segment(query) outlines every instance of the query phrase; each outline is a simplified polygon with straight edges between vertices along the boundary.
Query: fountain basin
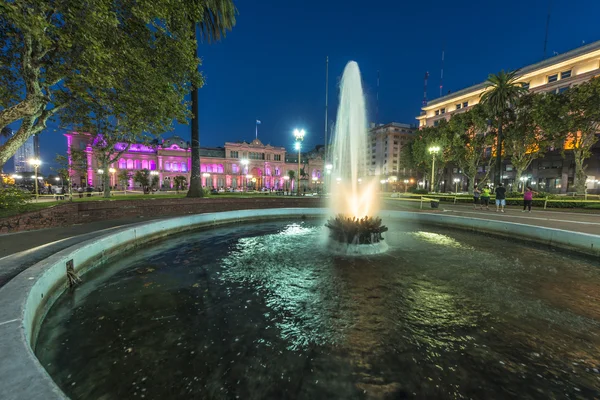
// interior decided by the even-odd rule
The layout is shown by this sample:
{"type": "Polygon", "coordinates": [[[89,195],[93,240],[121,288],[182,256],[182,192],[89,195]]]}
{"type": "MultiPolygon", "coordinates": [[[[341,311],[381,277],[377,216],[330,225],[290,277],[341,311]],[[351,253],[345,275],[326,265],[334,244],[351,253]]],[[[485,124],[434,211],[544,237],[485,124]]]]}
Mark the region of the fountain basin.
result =
{"type": "MultiPolygon", "coordinates": [[[[36,343],[37,330],[48,309],[61,293],[64,287],[66,262],[73,259],[77,270],[81,273],[95,265],[102,264],[151,240],[185,230],[241,221],[245,219],[261,219],[309,216],[324,216],[327,210],[311,209],[281,209],[277,210],[254,210],[189,216],[142,224],[124,229],[81,244],[60,252],[24,272],[0,290],[0,300],[4,306],[0,313],[0,353],[6,356],[0,359],[1,384],[10,398],[46,399],[65,398],[32,353],[32,346],[36,343]]],[[[590,254],[599,255],[600,243],[599,236],[493,221],[472,220],[468,218],[422,213],[396,212],[380,212],[381,217],[400,219],[404,221],[456,226],[471,230],[488,232],[526,238],[543,243],[565,247],[590,254]]]]}

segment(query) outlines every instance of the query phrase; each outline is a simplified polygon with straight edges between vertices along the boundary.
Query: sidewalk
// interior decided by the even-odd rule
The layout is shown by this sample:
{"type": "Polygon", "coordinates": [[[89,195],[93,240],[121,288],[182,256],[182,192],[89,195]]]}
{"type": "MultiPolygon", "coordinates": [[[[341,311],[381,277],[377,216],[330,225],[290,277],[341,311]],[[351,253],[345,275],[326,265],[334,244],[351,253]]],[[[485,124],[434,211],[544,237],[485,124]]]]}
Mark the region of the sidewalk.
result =
{"type": "MultiPolygon", "coordinates": [[[[562,211],[548,211],[541,209],[535,209],[530,213],[526,212],[522,212],[522,207],[515,206],[507,208],[505,213],[495,212],[495,206],[490,205],[490,210],[485,210],[473,209],[473,205],[457,205],[444,203],[440,203],[439,209],[430,209],[429,204],[422,210],[411,209],[415,211],[439,213],[444,213],[472,218],[495,220],[532,225],[536,226],[580,232],[584,233],[600,235],[600,214],[562,211]]],[[[407,210],[407,206],[399,201],[391,200],[383,200],[383,207],[389,209],[407,210]]]]}

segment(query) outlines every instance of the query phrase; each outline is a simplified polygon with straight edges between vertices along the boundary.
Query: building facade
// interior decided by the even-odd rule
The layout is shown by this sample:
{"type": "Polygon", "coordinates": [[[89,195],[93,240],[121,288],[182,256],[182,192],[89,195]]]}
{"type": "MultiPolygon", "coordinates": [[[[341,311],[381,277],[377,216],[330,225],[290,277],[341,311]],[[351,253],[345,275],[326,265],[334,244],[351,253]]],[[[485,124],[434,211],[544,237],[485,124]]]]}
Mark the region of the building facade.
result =
{"type": "MultiPolygon", "coordinates": [[[[591,79],[600,76],[600,40],[517,70],[517,81],[532,92],[551,92],[560,93],[573,86],[591,79]]],[[[543,158],[534,161],[526,173],[527,183],[540,190],[555,193],[564,193],[572,191],[572,187],[575,167],[571,152],[566,151],[562,158],[562,149],[550,149],[543,158]]],[[[424,107],[417,118],[420,128],[438,125],[441,119],[450,119],[453,115],[467,111],[480,102],[481,95],[486,91],[487,84],[484,82],[432,100],[424,107]]],[[[588,160],[586,172],[588,176],[588,190],[592,192],[599,191],[597,180],[600,180],[600,144],[596,143],[592,157],[588,160]]],[[[516,190],[519,183],[514,181],[515,174],[509,159],[505,159],[502,173],[503,183],[516,190]]],[[[455,179],[461,179],[461,186],[466,187],[466,182],[456,168],[449,168],[445,174],[444,182],[448,182],[447,188],[453,187],[455,179]]]]}
{"type": "Polygon", "coordinates": [[[384,177],[400,175],[407,176],[412,172],[401,168],[401,156],[403,147],[407,145],[413,138],[415,132],[419,129],[413,125],[392,122],[378,125],[372,124],[368,134],[368,158],[369,175],[376,175],[384,177]]]}
{"type": "MultiPolygon", "coordinates": [[[[251,142],[226,142],[223,147],[209,148],[201,148],[200,154],[202,179],[202,185],[210,189],[238,189],[244,186],[256,189],[295,189],[295,183],[286,179],[289,170],[297,171],[297,152],[293,162],[288,159],[285,148],[262,144],[260,140],[256,139],[251,142]]],[[[189,142],[175,136],[150,145],[144,144],[132,144],[110,168],[114,169],[111,178],[111,186],[122,186],[117,177],[122,170],[134,173],[139,170],[157,171],[161,189],[173,188],[175,176],[185,176],[189,183],[191,164],[191,148],[189,142]]],[[[73,149],[84,151],[87,157],[87,174],[75,173],[74,184],[98,188],[102,186],[102,173],[110,173],[101,170],[93,154],[92,135],[84,133],[71,132],[66,134],[69,153],[73,149]]],[[[301,154],[301,166],[305,173],[300,180],[300,187],[308,190],[315,189],[322,183],[324,167],[322,147],[318,146],[315,150],[301,154]]],[[[120,143],[115,146],[117,150],[125,149],[126,144],[120,143]]],[[[137,184],[131,179],[128,184],[128,188],[134,188],[137,184]]]]}

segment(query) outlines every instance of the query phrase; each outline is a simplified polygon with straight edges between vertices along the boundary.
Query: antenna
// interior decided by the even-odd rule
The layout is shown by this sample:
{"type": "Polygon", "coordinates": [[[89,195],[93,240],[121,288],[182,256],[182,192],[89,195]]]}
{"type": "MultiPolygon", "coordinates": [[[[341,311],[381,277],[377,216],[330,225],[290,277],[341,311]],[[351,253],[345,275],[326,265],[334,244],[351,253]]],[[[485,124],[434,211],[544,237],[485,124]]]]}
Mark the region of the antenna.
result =
{"type": "Polygon", "coordinates": [[[378,124],[379,122],[379,99],[380,79],[380,72],[378,69],[377,74],[377,85],[376,104],[376,114],[375,123],[378,124]]]}
{"type": "Polygon", "coordinates": [[[328,137],[327,139],[328,133],[328,66],[329,62],[328,59],[328,55],[326,58],[326,71],[325,104],[325,126],[324,147],[325,145],[324,152],[325,162],[327,162],[328,156],[328,137]]]}
{"type": "Polygon", "coordinates": [[[545,37],[544,42],[544,48],[543,59],[546,59],[547,47],[548,37],[549,31],[549,27],[551,12],[551,0],[549,0],[548,3],[548,11],[546,23],[545,37]]]}
{"type": "Polygon", "coordinates": [[[429,71],[425,73],[424,82],[424,94],[422,104],[423,107],[427,106],[427,87],[429,75],[429,71]]]}
{"type": "Polygon", "coordinates": [[[442,50],[441,67],[440,86],[440,97],[442,97],[443,87],[443,83],[444,67],[445,49],[445,44],[442,50]]]}

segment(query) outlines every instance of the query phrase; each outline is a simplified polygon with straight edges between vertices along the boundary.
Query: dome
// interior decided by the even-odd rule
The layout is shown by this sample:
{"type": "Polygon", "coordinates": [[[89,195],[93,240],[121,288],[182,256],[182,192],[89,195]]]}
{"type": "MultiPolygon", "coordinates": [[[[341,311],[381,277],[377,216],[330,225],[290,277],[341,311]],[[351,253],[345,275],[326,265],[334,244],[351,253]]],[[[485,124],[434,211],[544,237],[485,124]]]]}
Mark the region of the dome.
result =
{"type": "Polygon", "coordinates": [[[190,143],[182,139],[181,137],[177,136],[173,136],[173,137],[165,139],[162,144],[163,149],[184,149],[186,150],[190,147],[190,143]]]}

